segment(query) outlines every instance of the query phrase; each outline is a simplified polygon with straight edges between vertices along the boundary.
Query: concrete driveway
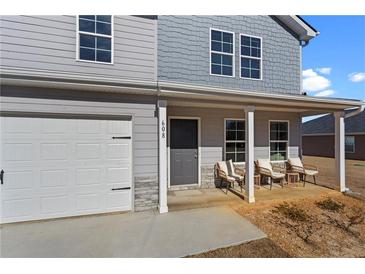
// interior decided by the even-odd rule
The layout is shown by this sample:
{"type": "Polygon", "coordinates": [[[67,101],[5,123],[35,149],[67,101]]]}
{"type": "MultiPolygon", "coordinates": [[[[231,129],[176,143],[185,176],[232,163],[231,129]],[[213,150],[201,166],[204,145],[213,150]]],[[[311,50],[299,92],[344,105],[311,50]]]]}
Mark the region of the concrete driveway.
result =
{"type": "Polygon", "coordinates": [[[160,214],[153,212],[133,213],[83,217],[39,222],[3,225],[0,231],[1,257],[181,257],[214,249],[238,244],[249,241],[266,237],[266,235],[255,226],[228,207],[211,207],[160,214]]]}

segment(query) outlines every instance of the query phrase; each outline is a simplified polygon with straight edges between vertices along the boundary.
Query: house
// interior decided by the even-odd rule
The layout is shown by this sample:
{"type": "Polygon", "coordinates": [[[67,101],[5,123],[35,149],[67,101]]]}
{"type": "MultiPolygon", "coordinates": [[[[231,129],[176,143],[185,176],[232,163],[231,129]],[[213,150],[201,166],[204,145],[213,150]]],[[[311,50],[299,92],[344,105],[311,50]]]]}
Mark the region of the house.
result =
{"type": "Polygon", "coordinates": [[[254,159],[269,158],[273,161],[284,161],[289,157],[301,156],[301,120],[304,116],[328,113],[335,113],[337,182],[341,190],[345,191],[344,148],[344,109],[359,108],[364,102],[353,100],[318,98],[302,95],[301,79],[302,61],[302,48],[319,34],[315,29],[298,16],[130,16],[82,15],[76,16],[2,16],[0,25],[1,71],[1,187],[1,201],[2,223],[119,211],[139,211],[158,208],[161,213],[168,212],[167,194],[169,189],[203,188],[214,187],[214,164],[218,161],[231,159],[239,165],[245,162],[246,176],[245,201],[254,203],[254,159]]]}
{"type": "MultiPolygon", "coordinates": [[[[335,132],[333,124],[334,116],[329,114],[303,123],[302,132],[302,141],[303,155],[334,158],[335,157],[333,148],[335,140],[334,136],[335,132]]],[[[345,118],[345,158],[353,160],[365,160],[365,111],[363,111],[356,115],[345,118]]],[[[346,113],[351,113],[351,111],[346,111],[346,113]]]]}

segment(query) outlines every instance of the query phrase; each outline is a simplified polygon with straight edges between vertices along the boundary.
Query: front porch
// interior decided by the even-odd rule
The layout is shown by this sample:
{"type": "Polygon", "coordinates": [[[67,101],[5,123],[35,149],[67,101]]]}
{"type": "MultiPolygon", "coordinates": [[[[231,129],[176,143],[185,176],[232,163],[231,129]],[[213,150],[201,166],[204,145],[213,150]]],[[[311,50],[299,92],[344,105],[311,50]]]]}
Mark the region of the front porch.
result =
{"type": "MultiPolygon", "coordinates": [[[[222,206],[228,206],[232,208],[236,208],[245,204],[248,206],[250,205],[243,203],[244,199],[244,195],[240,192],[240,188],[236,185],[235,188],[230,190],[227,194],[219,188],[184,190],[172,190],[168,192],[168,205],[169,211],[176,211],[188,209],[222,206]]],[[[328,195],[336,191],[335,190],[314,184],[308,183],[303,188],[301,183],[296,183],[289,186],[284,186],[284,188],[275,184],[271,191],[266,185],[255,189],[255,193],[256,205],[284,201],[291,201],[302,198],[317,197],[328,195]]]]}
{"type": "Polygon", "coordinates": [[[344,156],[344,129],[345,109],[361,106],[360,102],[341,100],[331,100],[298,95],[288,95],[268,94],[199,88],[185,90],[186,87],[162,86],[160,90],[161,98],[158,102],[159,134],[159,208],[161,213],[168,211],[170,206],[174,207],[174,201],[179,204],[180,197],[185,195],[178,190],[189,190],[192,195],[188,198],[193,203],[202,204],[219,203],[221,198],[219,194],[211,190],[203,190],[217,187],[217,175],[214,167],[217,162],[231,160],[235,165],[244,169],[245,186],[243,191],[239,194],[240,199],[232,198],[240,202],[244,200],[249,203],[275,199],[286,199],[298,195],[307,196],[321,188],[313,185],[295,188],[269,190],[264,188],[256,190],[255,183],[256,171],[254,161],[260,159],[275,163],[283,164],[289,159],[301,158],[301,123],[303,117],[320,114],[333,113],[335,117],[335,162],[333,168],[336,172],[334,183],[341,192],[346,191],[344,156]],[[198,193],[202,193],[204,197],[199,197],[198,193]],[[212,193],[206,197],[205,193],[212,193]]]}

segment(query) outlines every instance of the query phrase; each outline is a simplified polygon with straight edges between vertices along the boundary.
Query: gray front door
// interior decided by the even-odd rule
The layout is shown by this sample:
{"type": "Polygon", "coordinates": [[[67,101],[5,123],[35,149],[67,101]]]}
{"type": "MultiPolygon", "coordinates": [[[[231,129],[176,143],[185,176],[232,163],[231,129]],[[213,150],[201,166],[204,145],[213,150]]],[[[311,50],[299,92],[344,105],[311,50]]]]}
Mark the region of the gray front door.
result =
{"type": "Polygon", "coordinates": [[[173,186],[183,185],[198,184],[198,121],[190,119],[171,119],[170,122],[170,185],[173,186]]]}

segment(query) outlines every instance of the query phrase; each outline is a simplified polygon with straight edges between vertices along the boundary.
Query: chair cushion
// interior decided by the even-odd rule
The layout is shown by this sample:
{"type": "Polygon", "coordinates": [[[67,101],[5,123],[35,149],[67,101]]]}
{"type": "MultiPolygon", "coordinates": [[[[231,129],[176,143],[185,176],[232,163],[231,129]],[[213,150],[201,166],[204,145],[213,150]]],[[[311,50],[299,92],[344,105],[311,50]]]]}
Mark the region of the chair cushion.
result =
{"type": "Polygon", "coordinates": [[[241,181],[245,178],[243,176],[237,175],[231,175],[227,176],[228,179],[233,181],[237,181],[240,180],[241,181]]]}
{"type": "Polygon", "coordinates": [[[269,170],[272,173],[273,172],[271,163],[269,159],[258,159],[257,162],[258,166],[269,170]]]}
{"type": "Polygon", "coordinates": [[[310,170],[306,169],[305,172],[305,174],[310,176],[314,176],[318,174],[318,171],[316,170],[310,170]]]}
{"type": "Polygon", "coordinates": [[[272,172],[272,178],[276,179],[280,179],[285,177],[285,174],[277,172],[272,172]]]}
{"type": "Polygon", "coordinates": [[[217,163],[220,170],[223,171],[226,175],[230,174],[228,172],[228,169],[225,161],[222,161],[217,163]]]}
{"type": "Polygon", "coordinates": [[[292,171],[299,172],[303,172],[304,170],[304,169],[301,159],[298,157],[294,158],[289,158],[288,161],[291,166],[292,164],[292,171]]]}
{"type": "Polygon", "coordinates": [[[226,161],[226,165],[228,170],[228,175],[231,176],[236,176],[237,174],[235,172],[235,168],[233,163],[232,160],[228,160],[230,161],[226,161]]]}

